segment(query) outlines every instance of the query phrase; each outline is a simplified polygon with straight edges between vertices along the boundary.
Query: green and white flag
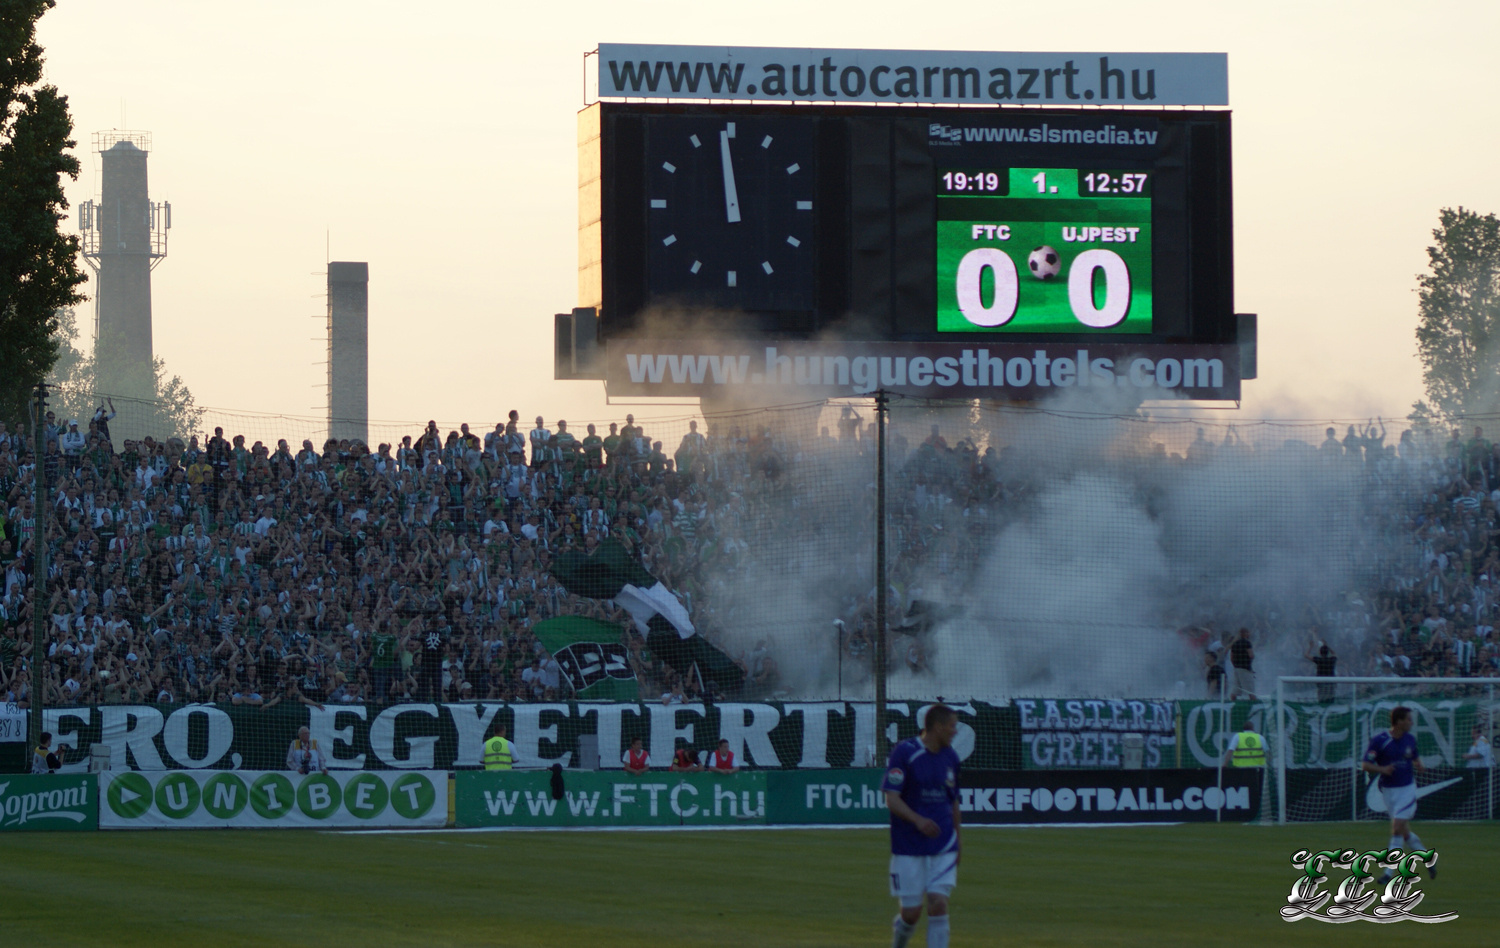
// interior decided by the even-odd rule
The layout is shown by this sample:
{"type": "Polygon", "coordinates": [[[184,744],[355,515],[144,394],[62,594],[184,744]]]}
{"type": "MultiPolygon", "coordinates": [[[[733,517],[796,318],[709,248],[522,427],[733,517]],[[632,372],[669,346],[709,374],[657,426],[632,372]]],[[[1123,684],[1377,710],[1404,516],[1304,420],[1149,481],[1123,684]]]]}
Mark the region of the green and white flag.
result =
{"type": "Polygon", "coordinates": [[[589,598],[612,600],[628,611],[643,636],[655,629],[674,630],[683,640],[696,634],[687,611],[674,593],[642,567],[617,539],[605,540],[591,555],[575,552],[563,554],[551,570],[564,588],[576,595],[589,598]]]}
{"type": "Polygon", "coordinates": [[[634,701],[638,699],[638,682],[630,665],[626,648],[621,642],[621,626],[591,618],[567,616],[542,621],[533,626],[532,632],[558,662],[564,675],[578,698],[588,700],[634,701]]]}
{"type": "MultiPolygon", "coordinates": [[[[647,571],[616,538],[606,539],[591,555],[573,551],[560,556],[551,571],[568,592],[583,597],[613,601],[630,614],[635,626],[646,639],[648,648],[670,667],[685,675],[692,673],[706,683],[711,682],[728,694],[736,692],[743,684],[744,672],[730,657],[696,632],[687,610],[674,592],[647,571]]],[[[617,634],[606,640],[613,643],[618,638],[617,634]]]]}

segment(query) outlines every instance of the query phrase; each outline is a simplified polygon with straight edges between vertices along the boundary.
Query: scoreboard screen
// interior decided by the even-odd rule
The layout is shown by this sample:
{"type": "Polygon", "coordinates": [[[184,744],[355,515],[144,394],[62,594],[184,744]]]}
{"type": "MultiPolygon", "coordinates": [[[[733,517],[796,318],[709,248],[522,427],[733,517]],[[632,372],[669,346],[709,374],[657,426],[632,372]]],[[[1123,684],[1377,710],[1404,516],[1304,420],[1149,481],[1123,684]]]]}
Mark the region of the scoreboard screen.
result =
{"type": "MultiPolygon", "coordinates": [[[[754,105],[602,102],[583,110],[579,120],[579,306],[597,311],[597,343],[658,338],[745,343],[734,357],[645,347],[633,352],[636,367],[673,365],[686,380],[737,361],[758,342],[772,346],[746,378],[781,376],[787,345],[830,368],[870,356],[829,346],[897,345],[891,359],[959,360],[957,391],[979,392],[998,370],[966,370],[967,361],[1058,354],[1080,384],[1137,385],[1123,368],[1135,359],[1205,360],[1222,384],[1181,386],[1204,398],[1238,397],[1238,324],[1234,313],[1229,112],[1213,111],[754,105]]],[[[1177,369],[1167,368],[1162,387],[1176,387],[1177,369]]],[[[1018,363],[1005,379],[1028,374],[1018,363]]]]}
{"type": "Polygon", "coordinates": [[[1149,333],[1152,328],[1152,218],[1149,171],[1113,171],[1078,168],[938,168],[936,174],[936,327],[939,332],[1064,333],[1094,332],[1149,333]]]}
{"type": "Polygon", "coordinates": [[[1219,112],[599,103],[580,115],[580,305],[598,307],[602,336],[635,333],[639,314],[654,308],[712,311],[734,319],[738,331],[808,339],[834,330],[843,338],[951,341],[962,338],[1134,339],[1196,343],[1232,343],[1232,213],[1229,166],[1229,112],[1219,112]]]}

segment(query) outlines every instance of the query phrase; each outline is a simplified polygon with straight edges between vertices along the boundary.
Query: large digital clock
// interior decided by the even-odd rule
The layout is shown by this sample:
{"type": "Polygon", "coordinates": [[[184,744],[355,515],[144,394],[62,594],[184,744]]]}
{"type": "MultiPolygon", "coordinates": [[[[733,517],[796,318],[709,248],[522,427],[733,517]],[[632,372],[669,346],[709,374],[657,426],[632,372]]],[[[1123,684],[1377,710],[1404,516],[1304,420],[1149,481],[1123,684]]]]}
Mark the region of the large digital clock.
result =
{"type": "Polygon", "coordinates": [[[647,122],[645,156],[648,290],[652,299],[749,311],[804,311],[814,309],[816,286],[815,208],[817,147],[813,124],[806,119],[759,116],[683,116],[655,116],[647,122]]]}

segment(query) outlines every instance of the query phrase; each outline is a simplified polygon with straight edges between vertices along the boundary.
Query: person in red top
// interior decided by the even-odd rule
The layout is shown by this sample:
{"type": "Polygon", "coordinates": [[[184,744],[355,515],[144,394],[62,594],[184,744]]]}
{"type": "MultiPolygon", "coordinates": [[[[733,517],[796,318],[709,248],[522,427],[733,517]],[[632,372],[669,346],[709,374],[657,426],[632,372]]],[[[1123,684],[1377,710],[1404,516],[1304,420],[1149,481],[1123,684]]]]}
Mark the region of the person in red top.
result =
{"type": "Polygon", "coordinates": [[[697,772],[703,769],[695,759],[685,740],[679,737],[670,770],[674,772],[697,772]]]}
{"type": "Polygon", "coordinates": [[[641,738],[637,737],[632,740],[629,749],[621,756],[625,771],[633,775],[638,775],[649,771],[649,755],[643,748],[641,738]]]}
{"type": "Polygon", "coordinates": [[[728,739],[721,739],[710,763],[710,770],[720,773],[736,773],[739,769],[736,763],[734,754],[729,747],[728,739]]]}

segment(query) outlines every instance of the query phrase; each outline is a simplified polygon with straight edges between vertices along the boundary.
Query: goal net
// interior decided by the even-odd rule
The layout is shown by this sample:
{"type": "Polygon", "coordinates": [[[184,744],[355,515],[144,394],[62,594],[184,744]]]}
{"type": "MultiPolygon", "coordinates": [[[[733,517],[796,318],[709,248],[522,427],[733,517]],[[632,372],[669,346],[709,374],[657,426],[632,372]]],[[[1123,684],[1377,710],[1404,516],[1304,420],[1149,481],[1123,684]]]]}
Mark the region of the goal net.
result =
{"type": "Polygon", "coordinates": [[[1363,772],[1358,765],[1372,737],[1390,727],[1390,712],[1399,705],[1410,708],[1423,770],[1417,773],[1418,820],[1483,820],[1495,817],[1497,791],[1492,752],[1488,750],[1500,705],[1496,705],[1496,679],[1483,678],[1328,678],[1285,676],[1278,678],[1273,719],[1265,724],[1270,751],[1270,803],[1263,812],[1279,821],[1386,820],[1385,807],[1374,776],[1363,772]]]}

